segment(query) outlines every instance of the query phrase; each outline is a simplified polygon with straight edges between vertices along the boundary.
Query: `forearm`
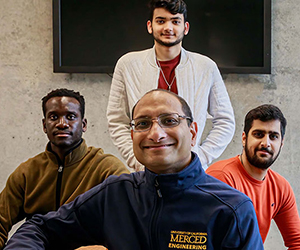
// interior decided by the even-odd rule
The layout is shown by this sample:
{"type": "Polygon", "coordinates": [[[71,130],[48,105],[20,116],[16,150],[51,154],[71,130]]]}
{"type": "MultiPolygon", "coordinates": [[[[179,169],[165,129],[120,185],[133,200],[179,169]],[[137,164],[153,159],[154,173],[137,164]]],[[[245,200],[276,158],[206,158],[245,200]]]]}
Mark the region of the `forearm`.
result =
{"type": "Polygon", "coordinates": [[[8,179],[6,186],[0,195],[0,249],[2,249],[6,242],[8,237],[9,232],[14,224],[24,219],[25,218],[25,214],[23,210],[24,205],[24,201],[22,183],[21,179],[16,174],[12,174],[8,179]]]}
{"type": "Polygon", "coordinates": [[[197,145],[197,150],[201,163],[204,165],[210,164],[212,161],[216,159],[223,153],[227,146],[231,141],[234,134],[235,128],[234,116],[230,117],[215,117],[213,121],[212,127],[209,133],[205,139],[197,145]]]}
{"type": "Polygon", "coordinates": [[[129,106],[127,98],[124,84],[121,80],[121,75],[120,77],[116,71],[114,77],[111,88],[110,93],[107,110],[107,115],[109,132],[112,140],[115,146],[116,146],[129,167],[134,169],[137,171],[140,169],[141,165],[136,159],[133,152],[130,128],[129,124],[131,119],[130,120],[130,115],[129,106]]]}
{"type": "Polygon", "coordinates": [[[98,189],[94,188],[77,197],[74,201],[64,205],[59,208],[58,211],[50,212],[45,215],[35,215],[29,220],[25,222],[9,240],[5,249],[61,249],[68,250],[75,249],[81,246],[88,245],[103,245],[101,235],[103,235],[100,224],[102,220],[98,218],[101,214],[101,210],[94,198],[98,189]],[[80,220],[81,215],[85,219],[84,221],[80,220]],[[90,202],[94,204],[85,205],[90,202]],[[91,209],[92,206],[95,209],[91,209]]]}
{"type": "Polygon", "coordinates": [[[290,209],[281,214],[276,216],[275,221],[281,233],[284,240],[285,246],[290,250],[296,250],[300,249],[300,221],[296,205],[293,205],[290,209]]]}
{"type": "Polygon", "coordinates": [[[226,87],[216,66],[212,70],[210,75],[205,85],[201,84],[196,92],[197,94],[195,98],[196,103],[195,107],[199,107],[194,110],[195,121],[199,124],[200,130],[202,133],[204,126],[203,121],[208,129],[208,131],[206,138],[202,138],[202,141],[198,141],[197,149],[200,160],[203,165],[209,164],[221,155],[232,139],[235,131],[235,122],[234,113],[226,87]],[[204,91],[205,95],[206,101],[201,97],[204,91]],[[209,117],[206,116],[208,112],[209,117]]]}

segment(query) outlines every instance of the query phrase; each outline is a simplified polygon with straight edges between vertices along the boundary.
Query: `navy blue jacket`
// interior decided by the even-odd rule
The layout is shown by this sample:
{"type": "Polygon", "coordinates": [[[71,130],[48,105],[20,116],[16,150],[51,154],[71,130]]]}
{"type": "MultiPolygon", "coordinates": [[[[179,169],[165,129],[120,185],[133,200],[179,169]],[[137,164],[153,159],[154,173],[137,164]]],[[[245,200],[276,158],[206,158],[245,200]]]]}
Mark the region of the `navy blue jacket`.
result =
{"type": "Polygon", "coordinates": [[[146,169],[145,172],[140,172],[110,177],[101,184],[79,196],[72,202],[63,206],[56,212],[51,212],[44,216],[38,214],[23,224],[16,234],[12,237],[5,249],[73,249],[80,246],[100,244],[105,246],[110,250],[154,250],[177,249],[236,249],[261,250],[263,246],[258,227],[255,213],[252,203],[248,197],[205,173],[197,156],[193,154],[193,159],[190,165],[178,173],[158,175],[146,169]]]}

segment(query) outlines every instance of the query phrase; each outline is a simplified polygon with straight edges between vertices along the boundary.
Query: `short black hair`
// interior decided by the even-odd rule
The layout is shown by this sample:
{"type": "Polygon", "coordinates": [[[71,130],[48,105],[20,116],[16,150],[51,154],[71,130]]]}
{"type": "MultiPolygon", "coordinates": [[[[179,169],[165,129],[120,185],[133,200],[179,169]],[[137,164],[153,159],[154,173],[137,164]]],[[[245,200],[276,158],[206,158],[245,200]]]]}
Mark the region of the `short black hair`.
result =
{"type": "Polygon", "coordinates": [[[61,88],[59,89],[53,90],[47,94],[47,95],[42,98],[42,106],[44,117],[46,114],[46,108],[45,106],[47,101],[52,98],[55,97],[63,97],[63,96],[75,98],[79,103],[80,105],[80,111],[82,118],[84,118],[85,108],[85,102],[84,97],[78,92],[73,91],[75,90],[70,90],[65,88],[61,88]]]}
{"type": "Polygon", "coordinates": [[[151,0],[148,4],[149,9],[150,11],[149,15],[149,19],[152,23],[153,18],[153,14],[155,9],[158,8],[164,8],[174,15],[178,13],[181,14],[183,14],[185,23],[187,20],[187,8],[186,3],[182,0],[151,0]]]}
{"type": "Polygon", "coordinates": [[[285,130],[287,122],[283,114],[279,108],[273,105],[269,104],[265,104],[257,107],[249,111],[245,117],[244,127],[244,131],[246,135],[247,136],[250,129],[251,129],[253,122],[253,120],[259,120],[263,122],[275,120],[279,120],[281,125],[281,136],[283,140],[285,134],[285,130]]]}
{"type": "MultiPolygon", "coordinates": [[[[187,119],[187,123],[189,127],[193,121],[193,117],[192,112],[189,106],[185,100],[183,98],[176,94],[170,91],[168,91],[164,89],[153,89],[144,94],[144,96],[152,92],[158,92],[156,91],[164,92],[168,93],[174,96],[178,99],[181,104],[184,115],[190,118],[191,119],[187,119]]],[[[137,105],[139,101],[134,105],[134,107],[132,109],[132,120],[133,118],[135,108],[137,105]]]]}

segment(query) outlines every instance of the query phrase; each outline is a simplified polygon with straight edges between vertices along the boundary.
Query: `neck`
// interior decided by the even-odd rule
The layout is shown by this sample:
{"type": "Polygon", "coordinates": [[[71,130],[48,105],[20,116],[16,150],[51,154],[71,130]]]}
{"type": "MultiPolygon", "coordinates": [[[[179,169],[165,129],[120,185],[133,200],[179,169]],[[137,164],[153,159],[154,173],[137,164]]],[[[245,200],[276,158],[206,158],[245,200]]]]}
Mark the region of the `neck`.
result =
{"type": "Polygon", "coordinates": [[[70,147],[59,147],[50,142],[51,150],[55,153],[57,154],[61,161],[64,161],[65,156],[72,151],[80,144],[82,140],[81,140],[74,145],[70,147]]]}
{"type": "Polygon", "coordinates": [[[56,153],[61,161],[62,163],[64,160],[65,152],[56,152],[56,153]]]}
{"type": "Polygon", "coordinates": [[[250,176],[257,180],[261,181],[264,180],[265,177],[267,173],[267,169],[261,169],[256,167],[249,163],[249,161],[248,161],[244,151],[243,152],[239,157],[240,160],[244,168],[250,176]]]}
{"type": "Polygon", "coordinates": [[[66,154],[66,151],[61,149],[53,144],[51,143],[50,142],[51,150],[51,151],[55,153],[59,158],[61,161],[62,162],[63,162],[65,154],[66,154]]]}
{"type": "Polygon", "coordinates": [[[156,42],[155,43],[155,51],[157,60],[162,61],[166,61],[174,59],[174,58],[180,54],[181,50],[181,43],[178,44],[170,47],[164,46],[156,42]]]}

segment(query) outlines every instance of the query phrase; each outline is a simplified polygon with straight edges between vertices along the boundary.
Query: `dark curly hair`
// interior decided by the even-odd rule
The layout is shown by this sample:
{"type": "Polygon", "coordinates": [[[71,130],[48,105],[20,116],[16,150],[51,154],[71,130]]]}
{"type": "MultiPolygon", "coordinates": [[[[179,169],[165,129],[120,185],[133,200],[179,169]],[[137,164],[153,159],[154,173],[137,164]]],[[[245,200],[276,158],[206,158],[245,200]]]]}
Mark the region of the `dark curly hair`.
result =
{"type": "Polygon", "coordinates": [[[46,109],[45,105],[48,100],[54,97],[61,97],[65,96],[68,97],[72,97],[76,99],[80,104],[80,111],[82,118],[84,118],[85,108],[85,101],[83,96],[78,92],[72,91],[74,90],[70,90],[63,88],[59,89],[53,90],[52,91],[42,98],[42,106],[44,117],[46,114],[46,109]]]}

